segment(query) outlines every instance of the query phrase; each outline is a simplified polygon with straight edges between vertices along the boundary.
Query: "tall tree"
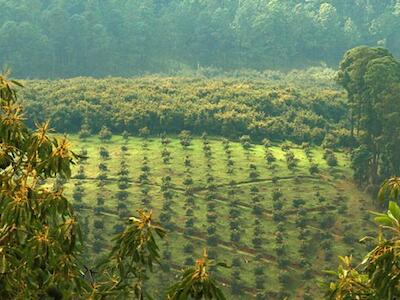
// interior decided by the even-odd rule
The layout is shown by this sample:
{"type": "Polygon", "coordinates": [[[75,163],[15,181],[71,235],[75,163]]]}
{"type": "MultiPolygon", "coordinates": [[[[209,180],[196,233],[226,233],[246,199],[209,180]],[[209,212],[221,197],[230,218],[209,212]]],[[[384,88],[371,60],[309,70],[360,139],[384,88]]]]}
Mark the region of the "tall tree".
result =
{"type": "Polygon", "coordinates": [[[368,182],[375,186],[379,181],[379,175],[389,176],[396,175],[400,172],[400,166],[397,159],[390,161],[386,157],[393,157],[396,152],[400,136],[400,130],[398,117],[400,112],[400,105],[397,94],[400,83],[400,63],[392,56],[388,50],[381,48],[373,48],[362,46],[350,50],[345,54],[340,66],[337,81],[347,90],[351,108],[351,113],[352,135],[355,130],[360,143],[365,149],[371,153],[370,158],[367,160],[368,166],[363,168],[368,170],[368,182]],[[387,162],[382,165],[382,161],[387,162]]]}

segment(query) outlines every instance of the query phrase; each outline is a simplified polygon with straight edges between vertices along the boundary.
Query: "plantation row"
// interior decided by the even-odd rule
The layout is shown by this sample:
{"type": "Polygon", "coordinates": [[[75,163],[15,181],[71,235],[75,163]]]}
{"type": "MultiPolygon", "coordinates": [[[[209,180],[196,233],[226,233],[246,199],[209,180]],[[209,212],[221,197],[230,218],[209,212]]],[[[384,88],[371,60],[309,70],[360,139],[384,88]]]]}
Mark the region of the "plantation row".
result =
{"type": "Polygon", "coordinates": [[[82,157],[70,183],[56,182],[65,185],[83,219],[82,226],[84,237],[92,245],[86,260],[92,263],[101,256],[102,250],[109,247],[111,236],[122,229],[122,221],[140,207],[152,210],[161,224],[169,233],[162,247],[162,271],[152,278],[149,284],[156,290],[162,290],[180,267],[193,265],[193,259],[207,249],[209,257],[226,264],[228,268],[217,267],[212,270],[225,286],[226,293],[236,299],[262,299],[266,297],[279,298],[286,296],[295,296],[312,299],[319,295],[305,282],[325,276],[321,271],[337,264],[337,255],[344,253],[359,253],[359,248],[364,246],[356,243],[356,238],[368,232],[370,225],[366,196],[357,192],[349,179],[351,175],[346,154],[307,145],[301,147],[286,143],[275,145],[266,140],[263,145],[252,145],[248,137],[243,137],[239,143],[223,139],[213,139],[204,134],[201,138],[193,138],[189,132],[182,132],[179,137],[149,138],[147,132],[142,132],[142,138],[114,136],[111,142],[91,137],[79,140],[75,136],[71,138],[82,157]]]}

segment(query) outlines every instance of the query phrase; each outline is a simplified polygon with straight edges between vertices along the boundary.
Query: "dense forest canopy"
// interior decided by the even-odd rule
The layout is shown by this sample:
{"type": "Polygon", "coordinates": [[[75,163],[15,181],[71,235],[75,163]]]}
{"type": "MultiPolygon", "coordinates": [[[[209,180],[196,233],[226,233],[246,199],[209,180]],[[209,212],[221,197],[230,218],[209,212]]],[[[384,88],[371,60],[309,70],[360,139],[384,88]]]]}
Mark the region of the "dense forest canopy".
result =
{"type": "MultiPolygon", "coordinates": [[[[92,134],[97,134],[102,126],[106,126],[116,133],[127,131],[131,134],[138,135],[141,128],[147,127],[152,135],[158,135],[163,133],[176,134],[183,130],[190,130],[193,134],[200,135],[204,132],[236,139],[244,135],[250,135],[253,142],[260,142],[265,138],[275,141],[290,140],[299,144],[306,142],[319,145],[325,142],[333,146],[350,147],[352,142],[350,135],[350,124],[347,119],[347,104],[344,92],[338,88],[326,86],[324,80],[314,81],[313,85],[306,84],[301,78],[324,73],[320,71],[301,73],[294,75],[293,83],[289,83],[291,76],[287,75],[280,80],[268,81],[263,78],[248,79],[227,77],[210,79],[193,77],[170,77],[150,76],[132,79],[116,78],[97,79],[89,78],[79,78],[53,81],[43,80],[26,81],[21,94],[30,125],[50,119],[54,128],[59,132],[76,133],[86,124],[89,128],[92,134]]],[[[273,73],[275,77],[283,76],[279,73],[273,73]]]]}
{"type": "Polygon", "coordinates": [[[283,69],[324,64],[336,66],[344,52],[348,49],[360,44],[385,46],[397,57],[400,53],[400,1],[396,0],[244,0],[184,0],[130,0],[126,1],[108,0],[0,0],[0,65],[9,64],[17,77],[43,78],[82,76],[99,76],[111,75],[128,76],[145,73],[168,72],[206,67],[229,69],[247,68],[260,70],[278,68],[283,69]]]}

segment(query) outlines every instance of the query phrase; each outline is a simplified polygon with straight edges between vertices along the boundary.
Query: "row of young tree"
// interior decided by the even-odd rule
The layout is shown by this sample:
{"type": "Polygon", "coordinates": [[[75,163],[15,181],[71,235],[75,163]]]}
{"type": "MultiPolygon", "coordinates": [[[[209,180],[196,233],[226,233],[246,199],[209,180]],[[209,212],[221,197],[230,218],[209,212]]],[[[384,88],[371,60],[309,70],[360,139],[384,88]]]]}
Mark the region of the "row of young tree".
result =
{"type": "MultiPolygon", "coordinates": [[[[151,214],[140,210],[138,218],[131,218],[122,232],[116,239],[116,244],[105,262],[97,267],[95,272],[85,269],[85,263],[79,259],[79,247],[82,242],[78,221],[72,205],[63,196],[59,184],[54,184],[54,191],[40,185],[43,179],[58,175],[60,180],[71,176],[70,164],[80,157],[71,152],[66,139],[52,139],[47,134],[49,126],[46,122],[33,132],[22,123],[21,107],[16,102],[16,95],[13,87],[19,83],[0,78],[1,119],[0,128],[2,146],[1,159],[2,178],[0,187],[2,212],[0,220],[2,226],[1,263],[2,283],[1,294],[3,298],[39,298],[47,295],[58,298],[62,295],[73,297],[106,297],[147,296],[143,284],[149,271],[160,256],[154,236],[164,236],[164,230],[153,223],[151,214]]],[[[370,168],[366,174],[373,180],[377,173],[382,176],[382,168],[392,168],[393,174],[397,174],[396,159],[385,164],[389,158],[380,155],[381,142],[389,142],[391,133],[396,139],[399,127],[389,127],[387,118],[397,114],[398,105],[392,93],[398,85],[398,63],[388,53],[380,49],[359,48],[349,53],[358,55],[349,60],[349,64],[360,63],[367,68],[360,68],[360,74],[351,73],[358,69],[343,64],[343,76],[348,84],[347,88],[351,97],[351,91],[358,91],[358,84],[369,93],[354,96],[352,110],[354,135],[359,138],[360,147],[365,147],[374,153],[365,162],[370,168]],[[355,75],[361,76],[360,82],[354,82],[355,75]],[[371,54],[367,62],[356,58],[364,58],[371,54]],[[377,80],[383,77],[391,79],[383,82],[377,80]],[[382,103],[380,99],[388,100],[382,103]]],[[[392,233],[388,235],[380,235],[375,249],[367,255],[366,260],[357,268],[351,267],[351,258],[343,258],[343,266],[339,267],[338,282],[330,284],[330,294],[338,299],[360,297],[383,299],[399,296],[400,292],[397,286],[398,270],[397,244],[398,240],[399,206],[394,202],[390,202],[388,214],[379,214],[376,220],[392,233]]],[[[207,258],[196,261],[196,267],[185,272],[182,278],[168,293],[173,298],[195,296],[222,299],[222,294],[215,286],[207,271],[207,258]]],[[[381,190],[381,198],[399,200],[399,178],[394,178],[385,183],[381,190]]],[[[108,165],[99,163],[99,179],[106,182],[105,171],[108,165]]],[[[290,149],[286,149],[286,161],[290,169],[295,160],[290,149]]],[[[181,135],[182,147],[190,147],[190,138],[187,132],[181,135]]],[[[249,177],[257,179],[257,169],[249,164],[249,177]]],[[[321,226],[329,226],[333,222],[329,215],[321,221],[321,226]]],[[[149,171],[144,157],[142,171],[144,180],[149,171]]],[[[77,185],[74,192],[76,198],[85,191],[77,185]]],[[[329,150],[325,154],[327,161],[336,161],[329,150]]],[[[100,156],[106,161],[108,151],[100,148],[100,156]]],[[[397,155],[389,143],[385,147],[392,156],[397,155]]],[[[244,147],[248,151],[248,137],[242,139],[244,147]]],[[[327,251],[332,247],[327,236],[325,244],[327,251]]],[[[277,207],[276,221],[281,218],[277,207]]],[[[254,239],[253,244],[258,248],[259,243],[254,239]]],[[[80,169],[80,176],[84,176],[84,169],[80,169]]],[[[215,220],[214,214],[210,214],[210,220],[215,220]]],[[[184,165],[191,166],[190,159],[184,165]]],[[[299,225],[305,221],[299,218],[299,225]]],[[[143,204],[150,205],[146,199],[143,204]]],[[[346,213],[344,205],[341,212],[346,213]]],[[[260,231],[256,236],[262,236],[260,231]]]]}
{"type": "MultiPolygon", "coordinates": [[[[40,122],[49,118],[56,129],[61,132],[80,132],[86,135],[99,132],[106,140],[112,132],[138,134],[141,128],[147,128],[150,134],[177,133],[184,128],[196,134],[206,131],[214,135],[221,135],[236,139],[247,134],[253,142],[260,142],[265,138],[275,141],[290,140],[296,143],[321,144],[327,148],[344,147],[352,148],[352,166],[355,171],[354,177],[360,184],[369,187],[370,191],[375,191],[384,178],[400,173],[400,161],[397,155],[400,143],[400,106],[397,99],[400,89],[400,64],[387,50],[380,48],[358,47],[347,52],[340,65],[337,81],[348,93],[348,103],[340,92],[325,88],[306,89],[298,87],[284,89],[271,86],[264,86],[264,82],[255,80],[246,82],[234,79],[218,80],[199,80],[194,85],[193,79],[157,78],[158,85],[154,85],[152,79],[113,79],[101,80],[85,79],[49,82],[42,81],[28,82],[29,88],[24,91],[24,102],[31,127],[36,120],[40,122]]],[[[327,163],[335,165],[335,158],[326,152],[327,163]]],[[[289,152],[287,159],[294,163],[289,152]]]]}
{"type": "MultiPolygon", "coordinates": [[[[114,244],[107,257],[93,268],[88,267],[81,254],[85,247],[77,215],[72,204],[63,195],[62,182],[71,176],[71,167],[80,157],[71,151],[68,141],[64,138],[53,138],[48,135],[49,123],[40,124],[33,132],[24,125],[21,106],[17,103],[15,88],[19,83],[0,76],[0,96],[1,114],[0,123],[1,157],[0,204],[1,209],[0,222],[1,227],[0,260],[1,284],[0,293],[1,299],[76,298],[149,298],[144,283],[160,258],[160,251],[157,245],[157,240],[164,237],[166,232],[153,219],[152,214],[144,210],[138,210],[138,216],[129,218],[124,227],[114,240],[114,244]],[[52,189],[42,185],[43,179],[60,177],[52,189]]],[[[201,259],[197,260],[194,267],[186,270],[177,282],[167,292],[169,299],[209,298],[225,299],[208,272],[209,261],[206,255],[201,259]]],[[[96,229],[102,229],[101,220],[94,220],[94,235],[101,235],[96,229]]],[[[82,196],[84,189],[76,186],[74,192],[74,198],[78,199],[77,192],[82,196]]],[[[103,160],[107,158],[107,151],[104,147],[100,152],[103,160]]],[[[106,166],[99,166],[100,172],[106,170],[106,166]]],[[[102,186],[106,179],[103,175],[100,181],[102,186]]],[[[79,176],[84,176],[84,171],[81,167],[79,176]]],[[[102,204],[95,208],[101,213],[102,204]]]]}
{"type": "MultiPolygon", "coordinates": [[[[275,179],[273,183],[276,190],[273,194],[273,217],[277,225],[275,248],[278,266],[281,270],[279,274],[279,280],[281,287],[276,295],[269,290],[265,290],[269,277],[265,266],[257,266],[254,270],[254,278],[257,291],[256,299],[264,299],[269,296],[284,297],[289,295],[287,289],[292,280],[287,268],[293,264],[288,254],[287,243],[285,239],[287,232],[284,203],[288,203],[286,199],[282,199],[283,194],[279,190],[279,180],[275,179]]],[[[297,211],[295,219],[296,226],[299,230],[299,244],[298,251],[301,259],[297,260],[303,271],[300,275],[306,286],[303,295],[305,299],[312,299],[312,295],[309,282],[314,278],[313,261],[317,254],[312,246],[319,242],[321,246],[324,260],[330,267],[333,259],[332,235],[323,230],[312,233],[309,227],[311,221],[304,206],[306,202],[301,199],[294,199],[292,205],[297,211]]],[[[189,265],[193,263],[194,246],[192,236],[196,234],[196,218],[193,214],[197,207],[193,197],[192,161],[190,155],[185,155],[183,162],[186,174],[183,185],[187,186],[185,193],[187,198],[185,202],[187,221],[185,225],[185,231],[188,241],[183,247],[183,251],[185,258],[185,264],[189,265]]],[[[252,214],[256,217],[251,243],[253,249],[257,252],[256,259],[263,260],[263,229],[259,220],[263,216],[262,195],[255,184],[250,189],[252,214]]],[[[235,199],[236,182],[231,181],[229,184],[228,197],[231,209],[229,213],[230,217],[231,241],[233,245],[240,245],[240,239],[244,233],[240,226],[241,209],[236,206],[240,203],[235,199]]],[[[212,157],[211,145],[206,134],[202,134],[203,150],[206,161],[207,203],[207,212],[215,215],[216,197],[211,165],[212,157]]],[[[239,296],[244,296],[246,289],[242,279],[241,270],[243,266],[243,259],[234,255],[231,264],[231,277],[230,286],[232,295],[239,296]]],[[[160,218],[165,226],[172,230],[176,229],[171,222],[172,216],[170,197],[171,187],[171,176],[166,176],[162,179],[161,190],[165,196],[165,200],[160,218]]],[[[207,237],[205,241],[210,249],[209,256],[213,257],[218,253],[212,249],[222,240],[216,234],[218,227],[217,218],[211,217],[206,218],[210,225],[207,229],[207,237]]],[[[336,217],[322,205],[317,219],[313,218],[318,224],[319,228],[331,227],[336,223],[336,217]]],[[[235,167],[229,140],[223,139],[223,146],[227,160],[227,177],[235,173],[235,167]]],[[[171,157],[168,148],[170,141],[166,136],[161,136],[161,144],[164,148],[161,152],[161,157],[169,173],[169,164],[171,157]]],[[[192,138],[189,132],[183,131],[180,135],[180,144],[186,154],[191,154],[192,138]]],[[[163,252],[163,259],[162,264],[164,272],[171,272],[173,264],[171,260],[171,254],[168,243],[163,252]]],[[[268,159],[271,154],[270,148],[271,144],[268,140],[264,140],[267,168],[274,174],[275,170],[274,159],[268,159]]],[[[282,147],[285,152],[287,165],[295,177],[296,167],[292,168],[289,157],[293,157],[293,153],[290,145],[286,142],[282,147]]],[[[350,245],[355,242],[355,237],[351,235],[351,223],[344,224],[344,241],[350,245]]],[[[241,137],[242,146],[248,160],[251,159],[252,152],[249,137],[241,137]]],[[[341,216],[347,216],[346,200],[339,196],[335,201],[341,216]]],[[[249,180],[257,180],[259,174],[257,166],[249,163],[249,180]]],[[[144,138],[142,146],[143,155],[147,156],[148,145],[147,141],[148,129],[144,129],[140,131],[144,138]]],[[[303,149],[311,165],[313,165],[313,152],[309,145],[304,144],[303,149]]],[[[100,147],[99,155],[105,163],[109,158],[108,152],[104,147],[100,147]]],[[[99,235],[100,219],[94,223],[93,233],[99,235]]],[[[121,157],[123,162],[128,149],[125,144],[121,148],[121,157]]],[[[317,191],[316,196],[321,204],[326,204],[326,199],[317,191]]],[[[335,157],[332,151],[327,149],[324,155],[326,159],[331,156],[335,157]]],[[[83,173],[80,167],[76,178],[82,178],[83,173]]],[[[162,282],[166,283],[167,275],[160,275],[162,282]]],[[[147,159],[140,170],[146,170],[147,159]]],[[[128,175],[128,171],[121,172],[117,175],[128,175]]],[[[97,239],[94,245],[100,245],[97,239]]],[[[99,252],[102,248],[96,248],[99,252]]]]}
{"type": "Polygon", "coordinates": [[[229,69],[247,68],[260,69],[301,67],[322,62],[335,65],[345,50],[360,44],[383,45],[400,54],[400,36],[397,31],[400,18],[400,3],[396,0],[358,1],[354,0],[306,1],[281,0],[277,1],[265,0],[185,1],[176,0],[162,1],[137,0],[123,1],[112,0],[80,1],[60,0],[56,1],[30,0],[13,1],[1,0],[2,13],[0,20],[0,61],[11,65],[19,77],[41,78],[83,76],[130,76],[146,72],[172,72],[183,69],[194,69],[202,66],[229,69]]]}

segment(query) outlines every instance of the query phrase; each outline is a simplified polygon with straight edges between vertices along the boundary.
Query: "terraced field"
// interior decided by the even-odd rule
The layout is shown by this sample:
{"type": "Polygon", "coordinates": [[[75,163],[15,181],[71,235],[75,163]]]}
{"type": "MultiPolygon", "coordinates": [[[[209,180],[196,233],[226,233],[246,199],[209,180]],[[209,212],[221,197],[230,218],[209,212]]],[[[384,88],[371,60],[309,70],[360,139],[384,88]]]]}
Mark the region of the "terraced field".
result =
{"type": "Polygon", "coordinates": [[[106,143],[93,136],[83,141],[74,136],[70,136],[75,150],[89,157],[76,166],[72,179],[65,184],[67,196],[73,200],[81,216],[84,237],[92,247],[88,261],[92,262],[109,248],[112,235],[120,229],[127,216],[133,215],[138,208],[152,209],[156,217],[168,231],[167,237],[160,243],[162,255],[162,265],[150,282],[152,294],[156,299],[161,299],[165,288],[178,272],[180,268],[194,263],[193,259],[202,255],[203,249],[207,248],[209,256],[220,262],[225,262],[231,267],[214,269],[216,275],[224,285],[228,299],[282,299],[285,295],[292,299],[316,299],[322,296],[315,282],[324,276],[323,270],[336,267],[338,255],[361,253],[364,246],[356,242],[358,238],[367,234],[371,226],[368,210],[372,201],[368,196],[358,191],[352,182],[348,156],[344,153],[336,152],[337,166],[328,166],[323,148],[288,145],[254,145],[229,141],[212,137],[188,139],[186,147],[178,137],[145,138],[115,136],[106,143]]]}

